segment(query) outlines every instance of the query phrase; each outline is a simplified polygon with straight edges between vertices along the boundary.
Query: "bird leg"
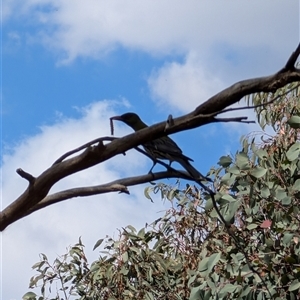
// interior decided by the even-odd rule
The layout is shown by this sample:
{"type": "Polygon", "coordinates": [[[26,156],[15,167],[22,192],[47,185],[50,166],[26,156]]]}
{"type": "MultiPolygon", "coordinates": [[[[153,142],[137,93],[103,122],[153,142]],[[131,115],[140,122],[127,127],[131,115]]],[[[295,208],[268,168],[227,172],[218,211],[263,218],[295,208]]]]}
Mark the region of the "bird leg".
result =
{"type": "Polygon", "coordinates": [[[153,160],[153,164],[150,170],[149,170],[148,174],[152,174],[152,171],[157,162],[153,160]]]}

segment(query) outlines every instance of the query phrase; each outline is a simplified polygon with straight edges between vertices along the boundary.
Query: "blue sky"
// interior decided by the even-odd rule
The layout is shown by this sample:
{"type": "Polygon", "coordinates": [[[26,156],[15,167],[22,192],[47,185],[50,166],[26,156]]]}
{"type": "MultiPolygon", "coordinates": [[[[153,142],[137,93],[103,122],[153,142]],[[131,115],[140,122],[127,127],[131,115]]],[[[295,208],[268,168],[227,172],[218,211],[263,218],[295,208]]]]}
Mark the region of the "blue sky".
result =
{"type": "MultiPolygon", "coordinates": [[[[179,1],[136,1],[64,0],[3,0],[2,7],[2,158],[1,164],[2,182],[2,209],[12,202],[26,187],[26,183],[14,171],[20,167],[36,176],[52,164],[60,155],[92,139],[110,134],[109,120],[111,116],[129,111],[137,112],[147,124],[163,121],[170,113],[175,117],[190,111],[216,93],[239,80],[272,74],[282,67],[299,41],[299,1],[241,1],[233,0],[225,2],[192,1],[188,3],[179,1]]],[[[80,235],[86,245],[90,260],[94,259],[99,255],[91,250],[97,240],[107,234],[117,236],[117,229],[130,224],[138,228],[155,219],[166,206],[158,198],[153,205],[144,196],[142,187],[130,188],[131,195],[110,194],[82,199],[73,199],[38,212],[8,227],[2,235],[2,299],[19,299],[26,292],[30,277],[35,274],[29,269],[38,259],[38,254],[43,252],[53,259],[64,252],[66,247],[77,242],[80,235]]],[[[188,156],[193,157],[196,166],[203,174],[216,164],[219,156],[237,151],[240,136],[250,131],[259,129],[257,125],[223,124],[214,124],[172,136],[188,156]]],[[[92,169],[69,177],[56,184],[53,191],[81,185],[96,185],[125,176],[137,175],[147,172],[152,163],[133,150],[125,156],[119,156],[92,169]]],[[[116,124],[115,135],[121,136],[132,131],[121,124],[116,124]]],[[[253,119],[254,115],[248,112],[249,117],[253,119]]]]}

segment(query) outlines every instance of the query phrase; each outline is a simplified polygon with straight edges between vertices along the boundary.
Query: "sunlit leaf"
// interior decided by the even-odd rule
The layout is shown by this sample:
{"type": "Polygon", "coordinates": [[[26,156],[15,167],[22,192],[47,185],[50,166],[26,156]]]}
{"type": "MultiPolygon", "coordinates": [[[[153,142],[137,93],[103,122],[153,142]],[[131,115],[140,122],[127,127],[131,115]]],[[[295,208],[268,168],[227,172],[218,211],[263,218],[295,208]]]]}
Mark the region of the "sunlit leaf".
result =
{"type": "Polygon", "coordinates": [[[266,174],[267,170],[267,169],[257,166],[258,167],[256,167],[252,170],[250,172],[251,175],[256,178],[260,178],[264,176],[266,174]]]}
{"type": "Polygon", "coordinates": [[[300,128],[300,116],[292,116],[287,122],[292,128],[296,128],[294,129],[300,128]]]}
{"type": "Polygon", "coordinates": [[[285,233],[282,239],[282,241],[285,245],[289,245],[291,241],[294,236],[294,234],[292,233],[285,233]]]}
{"type": "Polygon", "coordinates": [[[247,225],[247,229],[250,230],[252,230],[258,227],[258,225],[253,223],[254,224],[251,224],[247,225]]]}
{"type": "Polygon", "coordinates": [[[226,200],[230,202],[233,202],[237,200],[235,199],[231,196],[232,195],[227,194],[226,194],[222,196],[222,199],[226,200]]]}
{"type": "Polygon", "coordinates": [[[144,194],[147,199],[151,200],[152,203],[153,201],[150,195],[150,192],[153,192],[153,188],[151,187],[146,187],[144,190],[144,194]]]}
{"type": "Polygon", "coordinates": [[[290,285],[288,290],[291,291],[292,291],[296,290],[300,288],[300,281],[297,279],[298,280],[294,280],[290,285]]]}
{"type": "Polygon", "coordinates": [[[300,179],[297,179],[293,185],[292,190],[295,191],[300,191],[300,179]]]}
{"type": "Polygon", "coordinates": [[[286,154],[288,159],[290,160],[288,161],[293,161],[298,158],[299,158],[300,152],[300,143],[298,142],[296,142],[296,143],[292,145],[289,149],[286,154]]]}
{"type": "Polygon", "coordinates": [[[24,296],[23,294],[22,300],[35,300],[37,296],[36,294],[32,292],[30,292],[26,293],[24,296]]]}

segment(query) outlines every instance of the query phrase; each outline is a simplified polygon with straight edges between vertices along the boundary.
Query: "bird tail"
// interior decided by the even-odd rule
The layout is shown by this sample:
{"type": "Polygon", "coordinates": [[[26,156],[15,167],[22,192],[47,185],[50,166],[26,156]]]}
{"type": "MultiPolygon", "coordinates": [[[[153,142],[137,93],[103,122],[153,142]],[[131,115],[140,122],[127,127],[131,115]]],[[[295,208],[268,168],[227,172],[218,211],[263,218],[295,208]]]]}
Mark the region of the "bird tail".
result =
{"type": "Polygon", "coordinates": [[[212,180],[210,178],[203,175],[188,162],[190,161],[184,160],[176,160],[177,162],[181,164],[190,175],[197,181],[208,181],[212,182],[212,180]]]}

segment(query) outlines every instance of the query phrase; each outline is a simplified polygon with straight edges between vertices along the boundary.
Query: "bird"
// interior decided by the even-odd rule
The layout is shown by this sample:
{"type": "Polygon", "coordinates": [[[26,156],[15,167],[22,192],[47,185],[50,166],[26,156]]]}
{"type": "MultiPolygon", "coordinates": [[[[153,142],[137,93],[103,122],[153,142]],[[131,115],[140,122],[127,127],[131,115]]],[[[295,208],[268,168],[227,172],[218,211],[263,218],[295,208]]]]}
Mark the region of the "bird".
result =
{"type": "MultiPolygon", "coordinates": [[[[172,162],[176,161],[178,163],[188,172],[191,177],[197,181],[211,181],[211,179],[206,177],[203,175],[191,165],[190,161],[194,161],[188,157],[183,154],[180,148],[171,138],[167,136],[163,136],[163,137],[148,141],[142,144],[145,151],[153,160],[153,165],[149,172],[150,174],[156,163],[157,159],[168,160],[171,167],[172,162]]],[[[136,113],[129,112],[119,116],[115,116],[110,119],[115,120],[121,121],[131,127],[135,132],[148,127],[141,119],[136,113]]]]}

